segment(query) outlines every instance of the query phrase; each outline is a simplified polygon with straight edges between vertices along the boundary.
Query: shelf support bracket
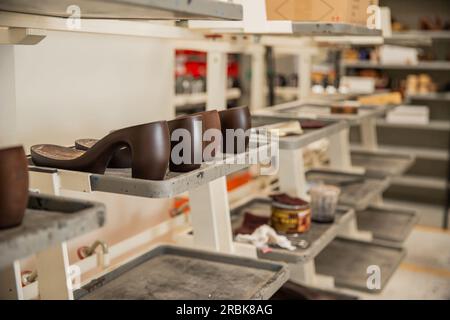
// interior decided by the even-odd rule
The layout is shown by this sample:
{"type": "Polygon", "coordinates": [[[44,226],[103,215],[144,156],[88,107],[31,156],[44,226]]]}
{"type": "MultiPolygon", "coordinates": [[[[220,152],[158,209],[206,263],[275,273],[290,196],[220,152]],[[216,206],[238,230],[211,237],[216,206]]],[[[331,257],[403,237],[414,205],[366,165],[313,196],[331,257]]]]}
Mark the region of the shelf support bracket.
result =
{"type": "Polygon", "coordinates": [[[376,151],[378,148],[377,134],[376,125],[376,118],[372,117],[371,118],[363,119],[360,126],[361,138],[362,146],[366,149],[372,151],[376,151]]]}
{"type": "Polygon", "coordinates": [[[191,210],[191,217],[194,234],[194,246],[206,249],[226,253],[234,253],[231,224],[230,213],[226,183],[226,177],[222,177],[218,179],[201,186],[189,192],[189,198],[191,210]]]}
{"type": "Polygon", "coordinates": [[[252,62],[251,63],[252,68],[251,83],[251,89],[250,106],[252,111],[259,110],[265,108],[267,103],[266,96],[266,76],[265,53],[265,47],[262,45],[254,45],[251,55],[252,62]]]}
{"type": "Polygon", "coordinates": [[[21,281],[21,276],[20,261],[14,261],[11,265],[7,266],[0,271],[0,284],[1,282],[0,291],[0,300],[23,300],[24,298],[22,286],[21,281]]]}
{"type": "Polygon", "coordinates": [[[280,150],[280,161],[279,176],[280,190],[287,193],[307,200],[305,171],[304,167],[303,150],[301,149],[297,149],[295,150],[280,150]]]}
{"type": "Polygon", "coordinates": [[[39,282],[38,286],[39,290],[40,299],[45,300],[73,300],[72,284],[69,272],[70,268],[69,263],[67,244],[68,243],[64,242],[60,244],[36,254],[37,269],[39,282]]]}
{"type": "Polygon", "coordinates": [[[351,170],[352,168],[350,149],[349,138],[350,133],[348,129],[344,129],[329,138],[330,142],[328,153],[330,160],[330,167],[333,169],[351,170]]]}
{"type": "MultiPolygon", "coordinates": [[[[207,53],[207,110],[222,110],[226,109],[227,105],[226,91],[227,87],[227,54],[224,52],[220,52],[212,51],[207,53]]],[[[210,46],[214,46],[213,41],[210,46]]]]}
{"type": "Polygon", "coordinates": [[[0,27],[0,44],[7,45],[35,45],[41,42],[46,36],[44,31],[36,29],[25,28],[15,27],[0,27]]]}

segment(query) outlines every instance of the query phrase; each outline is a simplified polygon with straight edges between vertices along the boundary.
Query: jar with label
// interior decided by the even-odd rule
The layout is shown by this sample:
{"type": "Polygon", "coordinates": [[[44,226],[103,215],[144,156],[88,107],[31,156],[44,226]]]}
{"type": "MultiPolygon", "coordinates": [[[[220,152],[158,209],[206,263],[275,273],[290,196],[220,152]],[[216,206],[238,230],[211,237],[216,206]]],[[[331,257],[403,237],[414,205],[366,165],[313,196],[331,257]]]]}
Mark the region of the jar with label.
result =
{"type": "Polygon", "coordinates": [[[279,195],[272,196],[272,206],[271,225],[277,232],[285,234],[302,233],[306,232],[310,229],[311,223],[311,212],[309,203],[301,199],[291,197],[286,194],[281,194],[279,195]]]}

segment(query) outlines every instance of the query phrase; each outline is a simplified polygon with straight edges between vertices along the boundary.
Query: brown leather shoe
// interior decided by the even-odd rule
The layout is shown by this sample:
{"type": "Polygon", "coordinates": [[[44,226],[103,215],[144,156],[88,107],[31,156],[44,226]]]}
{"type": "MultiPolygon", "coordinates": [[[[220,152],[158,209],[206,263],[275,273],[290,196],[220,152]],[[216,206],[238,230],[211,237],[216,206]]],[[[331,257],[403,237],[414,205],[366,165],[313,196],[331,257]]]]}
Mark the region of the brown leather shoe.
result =
{"type": "Polygon", "coordinates": [[[188,172],[201,168],[203,145],[202,115],[190,115],[188,116],[182,116],[168,122],[171,140],[171,155],[170,159],[169,170],[173,172],[188,172]],[[183,139],[174,135],[177,129],[183,129],[190,133],[191,142],[184,142],[183,139]],[[184,155],[183,151],[179,152],[175,149],[185,144],[190,143],[190,155],[184,155]],[[183,160],[187,158],[187,162],[183,160]]]}
{"type": "MultiPolygon", "coordinates": [[[[131,168],[131,150],[127,147],[123,147],[116,151],[108,164],[108,168],[131,168]]],[[[75,149],[85,151],[93,147],[99,140],[97,139],[79,139],[75,141],[75,149]]]]}
{"type": "Polygon", "coordinates": [[[163,180],[165,176],[170,156],[170,145],[168,125],[166,121],[160,121],[136,126],[114,131],[93,145],[91,149],[83,151],[65,147],[52,145],[36,145],[31,148],[31,154],[34,165],[62,169],[103,174],[110,160],[115,153],[122,148],[127,147],[131,150],[131,165],[133,178],[149,180],[163,180]]]}
{"type": "Polygon", "coordinates": [[[28,165],[24,150],[22,146],[18,147],[0,149],[0,229],[7,228],[11,228],[20,225],[23,219],[27,205],[28,197],[28,188],[29,184],[28,175],[28,165]]]}
{"type": "Polygon", "coordinates": [[[207,111],[194,114],[193,116],[198,115],[202,116],[203,141],[203,161],[207,162],[215,159],[216,155],[216,151],[221,151],[222,147],[222,137],[220,134],[220,141],[215,141],[215,138],[210,141],[205,140],[205,132],[211,129],[216,129],[221,134],[221,123],[218,111],[216,110],[210,110],[212,111],[207,111]],[[209,145],[211,149],[212,147],[212,152],[205,155],[205,150],[209,145]]]}
{"type": "Polygon", "coordinates": [[[251,129],[251,116],[248,107],[238,107],[220,111],[219,113],[223,138],[223,142],[222,149],[224,153],[233,154],[237,154],[245,152],[248,148],[250,135],[249,129],[251,129]],[[227,130],[230,129],[235,130],[242,129],[246,133],[245,138],[245,145],[242,145],[237,138],[234,138],[234,141],[227,141],[227,130]],[[229,145],[227,149],[227,144],[229,145]]]}

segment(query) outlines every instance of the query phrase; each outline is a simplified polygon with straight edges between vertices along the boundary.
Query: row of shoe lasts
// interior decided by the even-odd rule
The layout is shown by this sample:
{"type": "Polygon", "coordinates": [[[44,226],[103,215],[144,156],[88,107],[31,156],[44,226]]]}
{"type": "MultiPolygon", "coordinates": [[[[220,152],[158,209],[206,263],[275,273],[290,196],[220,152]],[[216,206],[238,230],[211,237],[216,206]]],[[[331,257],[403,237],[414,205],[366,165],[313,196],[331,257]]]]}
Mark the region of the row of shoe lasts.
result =
{"type": "MultiPolygon", "coordinates": [[[[107,168],[131,168],[133,178],[149,180],[163,180],[168,169],[173,172],[187,172],[198,169],[202,164],[197,161],[199,152],[202,161],[209,161],[213,159],[203,157],[203,150],[211,143],[216,141],[204,142],[203,133],[210,129],[218,129],[222,134],[222,151],[229,153],[238,153],[244,151],[235,147],[231,150],[226,150],[226,130],[231,129],[235,130],[240,129],[246,131],[251,128],[251,117],[248,107],[239,107],[218,112],[214,110],[187,116],[183,116],[170,121],[159,121],[126,128],[114,131],[100,140],[84,139],[76,141],[75,148],[44,144],[31,147],[31,155],[33,163],[38,166],[103,174],[107,168]],[[191,135],[190,161],[173,161],[171,156],[172,150],[180,142],[171,140],[172,134],[176,129],[186,129],[191,135]]],[[[249,145],[247,138],[245,148],[249,145]]],[[[215,156],[213,151],[210,156],[215,156]]]]}

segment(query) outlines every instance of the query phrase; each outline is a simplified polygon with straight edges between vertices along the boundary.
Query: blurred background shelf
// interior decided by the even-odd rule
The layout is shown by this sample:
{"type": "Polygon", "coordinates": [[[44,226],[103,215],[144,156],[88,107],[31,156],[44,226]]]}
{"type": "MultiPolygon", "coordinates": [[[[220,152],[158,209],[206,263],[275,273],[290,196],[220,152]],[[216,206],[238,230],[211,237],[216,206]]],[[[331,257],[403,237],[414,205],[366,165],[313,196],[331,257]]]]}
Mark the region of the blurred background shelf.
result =
{"type": "Polygon", "coordinates": [[[427,101],[450,101],[450,92],[443,92],[441,93],[435,93],[423,94],[409,95],[405,96],[410,100],[427,101]]]}
{"type": "Polygon", "coordinates": [[[382,69],[405,70],[427,70],[446,71],[450,70],[450,62],[446,61],[424,61],[420,62],[416,65],[387,64],[382,64],[374,62],[368,61],[353,61],[351,62],[343,62],[342,66],[346,68],[361,69],[382,69]]]}
{"type": "MultiPolygon", "coordinates": [[[[174,103],[177,108],[181,108],[181,110],[183,106],[195,105],[200,104],[205,104],[207,101],[207,93],[193,93],[189,94],[176,94],[174,103]]],[[[232,88],[227,90],[226,95],[227,100],[235,100],[240,98],[242,94],[240,89],[238,88],[232,88]]]]}

